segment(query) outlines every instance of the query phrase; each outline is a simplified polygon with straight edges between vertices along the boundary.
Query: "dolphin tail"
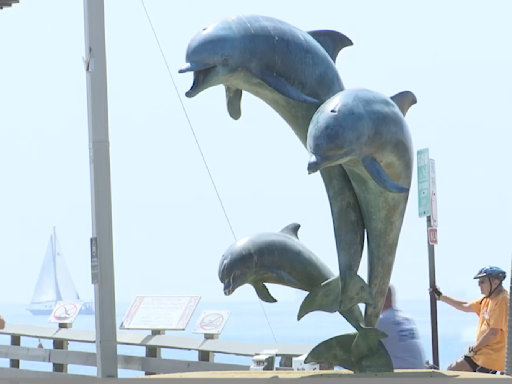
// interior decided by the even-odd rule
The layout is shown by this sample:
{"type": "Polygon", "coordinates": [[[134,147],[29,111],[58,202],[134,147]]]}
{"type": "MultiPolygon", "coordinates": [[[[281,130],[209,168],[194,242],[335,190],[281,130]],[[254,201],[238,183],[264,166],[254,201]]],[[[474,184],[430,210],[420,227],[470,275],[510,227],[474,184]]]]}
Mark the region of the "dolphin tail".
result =
{"type": "Polygon", "coordinates": [[[377,346],[374,351],[357,359],[352,356],[352,347],[358,337],[358,332],[339,335],[324,341],[315,346],[309,353],[304,362],[307,363],[324,363],[331,364],[335,366],[339,366],[352,371],[355,373],[362,372],[366,373],[371,372],[393,372],[393,366],[391,357],[382,343],[378,342],[377,346]]]}
{"type": "Polygon", "coordinates": [[[365,356],[373,353],[377,350],[379,343],[380,339],[387,337],[387,334],[383,332],[376,328],[367,327],[363,327],[359,329],[351,348],[351,354],[354,360],[358,360],[365,356]]]}
{"type": "Polygon", "coordinates": [[[299,320],[307,314],[316,311],[321,311],[331,313],[338,311],[344,311],[360,303],[364,303],[369,304],[373,303],[373,296],[369,287],[363,279],[355,273],[351,272],[347,272],[343,277],[344,283],[344,288],[342,293],[341,288],[341,280],[339,276],[334,277],[326,281],[319,286],[311,290],[302,303],[299,310],[297,319],[299,320]]]}

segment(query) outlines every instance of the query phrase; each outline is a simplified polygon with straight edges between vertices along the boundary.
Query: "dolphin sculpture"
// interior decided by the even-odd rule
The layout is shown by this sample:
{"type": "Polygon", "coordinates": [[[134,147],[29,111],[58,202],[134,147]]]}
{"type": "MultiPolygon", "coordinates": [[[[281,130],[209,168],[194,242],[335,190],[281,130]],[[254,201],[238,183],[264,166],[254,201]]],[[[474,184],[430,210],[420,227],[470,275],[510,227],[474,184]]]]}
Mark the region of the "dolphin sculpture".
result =
{"type": "MultiPolygon", "coordinates": [[[[278,19],[256,15],[241,15],[225,19],[198,32],[190,41],[186,53],[186,64],[178,71],[182,73],[193,72],[195,81],[185,96],[192,98],[211,87],[223,84],[226,91],[228,114],[235,120],[240,119],[242,90],[248,92],[261,99],[281,116],[286,121],[305,148],[310,121],[317,109],[332,96],[345,89],[336,67],[336,57],[344,47],[352,46],[352,40],[337,31],[319,30],[306,32],[278,19]]],[[[320,170],[330,204],[337,250],[340,277],[334,277],[331,281],[342,280],[346,296],[354,284],[351,280],[359,268],[364,245],[364,225],[360,206],[348,175],[342,166],[332,166],[320,170]],[[353,272],[347,274],[347,278],[341,278],[345,272],[353,272]]],[[[374,302],[367,285],[356,297],[350,297],[345,301],[369,303],[374,302]]],[[[332,303],[332,312],[338,309],[338,303],[332,303]]]]}
{"type": "MultiPolygon", "coordinates": [[[[309,110],[315,110],[326,100],[344,88],[343,83],[337,72],[334,60],[341,49],[352,45],[352,40],[337,31],[323,30],[305,32],[283,21],[269,17],[257,15],[239,15],[234,17],[225,19],[198,32],[190,41],[186,53],[186,63],[178,73],[194,72],[194,80],[192,86],[185,95],[191,98],[211,87],[223,84],[225,88],[227,109],[230,116],[237,121],[241,116],[241,99],[243,89],[270,104],[290,124],[295,124],[308,115],[308,124],[312,114],[309,110]],[[301,109],[306,106],[310,107],[302,114],[301,109]]],[[[303,135],[304,143],[307,138],[303,135]]]]}
{"type": "MultiPolygon", "coordinates": [[[[291,223],[278,232],[272,232],[260,233],[246,237],[232,244],[224,253],[219,263],[218,277],[223,285],[224,294],[229,296],[238,288],[246,284],[252,285],[260,299],[268,303],[278,302],[270,293],[265,283],[270,283],[282,285],[309,292],[318,287],[324,282],[334,277],[332,271],[310,250],[299,240],[298,233],[301,224],[291,223]]],[[[373,327],[366,327],[362,325],[363,317],[359,306],[355,305],[339,313],[356,329],[357,333],[349,337],[344,335],[335,340],[336,356],[346,369],[354,369],[368,361],[376,363],[387,358],[374,355],[374,351],[382,350],[383,346],[379,339],[387,337],[385,333],[373,327]]],[[[392,370],[392,363],[387,369],[392,370]]]]}
{"type": "MultiPolygon", "coordinates": [[[[367,233],[368,245],[368,282],[375,302],[365,305],[365,325],[369,327],[376,326],[385,298],[394,264],[395,256],[408,199],[413,169],[413,147],[411,137],[405,116],[410,107],[417,103],[416,95],[409,91],[401,92],[391,97],[366,89],[350,89],[337,94],[324,103],[313,116],[308,133],[307,146],[310,157],[308,164],[308,172],[313,173],[327,167],[342,165],[349,175],[360,205],[367,233]]],[[[330,303],[339,298],[325,285],[311,293],[309,310],[329,308],[330,303]],[[322,291],[331,296],[326,298],[322,291]]],[[[357,303],[342,301],[341,310],[357,303]]],[[[351,298],[341,293],[342,297],[347,300],[351,298]]]]}

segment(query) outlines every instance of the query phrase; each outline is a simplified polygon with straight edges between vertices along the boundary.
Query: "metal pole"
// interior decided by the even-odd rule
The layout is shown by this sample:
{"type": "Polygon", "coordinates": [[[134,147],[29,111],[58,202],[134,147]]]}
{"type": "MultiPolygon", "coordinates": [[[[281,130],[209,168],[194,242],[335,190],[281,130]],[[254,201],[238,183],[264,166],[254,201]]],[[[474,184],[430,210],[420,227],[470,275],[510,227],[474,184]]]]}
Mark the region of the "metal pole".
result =
{"type": "Polygon", "coordinates": [[[117,343],[113,249],[110,172],[106,64],[104,16],[104,0],[84,0],[85,32],[85,65],[86,71],[91,181],[92,223],[92,230],[91,269],[95,291],[95,309],[97,360],[97,376],[101,378],[118,378],[117,343]]]}
{"type": "Polygon", "coordinates": [[[506,375],[512,376],[512,299],[511,295],[512,289],[512,267],[511,269],[511,274],[509,278],[510,282],[509,295],[508,314],[507,327],[507,347],[506,351],[505,374],[506,375]]]}
{"type": "MultiPolygon", "coordinates": [[[[432,293],[430,296],[431,318],[431,324],[433,363],[436,366],[440,369],[439,359],[438,344],[438,334],[437,311],[437,302],[434,294],[432,293]]],[[[428,234],[428,230],[431,226],[431,216],[429,215],[426,220],[427,224],[427,242],[428,246],[429,268],[429,282],[430,288],[434,289],[436,285],[435,272],[435,252],[434,245],[429,243],[428,234]]]]}

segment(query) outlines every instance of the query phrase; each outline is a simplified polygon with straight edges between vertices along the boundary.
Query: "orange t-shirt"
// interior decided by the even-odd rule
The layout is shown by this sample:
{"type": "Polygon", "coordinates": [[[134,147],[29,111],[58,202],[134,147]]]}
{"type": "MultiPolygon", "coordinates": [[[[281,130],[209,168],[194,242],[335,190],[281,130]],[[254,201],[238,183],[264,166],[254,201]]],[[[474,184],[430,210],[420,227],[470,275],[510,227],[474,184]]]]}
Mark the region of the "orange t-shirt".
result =
{"type": "Polygon", "coordinates": [[[490,328],[496,328],[500,330],[496,339],[486,346],[481,349],[471,357],[480,366],[502,372],[505,370],[506,344],[507,338],[508,302],[508,293],[505,289],[498,295],[491,298],[478,299],[470,302],[471,308],[479,317],[479,319],[476,336],[476,341],[480,340],[490,328]]]}

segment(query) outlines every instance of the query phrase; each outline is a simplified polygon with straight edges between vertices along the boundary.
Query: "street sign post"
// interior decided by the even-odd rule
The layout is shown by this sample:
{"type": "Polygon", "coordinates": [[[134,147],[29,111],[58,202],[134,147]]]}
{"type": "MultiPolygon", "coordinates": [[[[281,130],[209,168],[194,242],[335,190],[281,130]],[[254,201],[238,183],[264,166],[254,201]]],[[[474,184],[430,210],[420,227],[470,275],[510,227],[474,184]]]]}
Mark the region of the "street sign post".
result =
{"type": "MultiPolygon", "coordinates": [[[[417,167],[418,189],[418,211],[419,217],[426,217],[427,229],[427,238],[429,269],[429,284],[431,289],[435,288],[436,284],[435,273],[435,247],[438,243],[438,238],[437,195],[436,177],[435,166],[435,161],[429,157],[429,149],[425,148],[417,152],[417,167]]],[[[439,368],[438,334],[437,313],[437,301],[433,292],[430,296],[432,339],[432,344],[433,362],[439,368]]]]}

